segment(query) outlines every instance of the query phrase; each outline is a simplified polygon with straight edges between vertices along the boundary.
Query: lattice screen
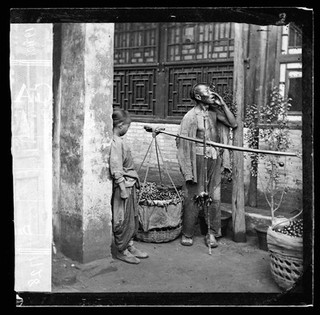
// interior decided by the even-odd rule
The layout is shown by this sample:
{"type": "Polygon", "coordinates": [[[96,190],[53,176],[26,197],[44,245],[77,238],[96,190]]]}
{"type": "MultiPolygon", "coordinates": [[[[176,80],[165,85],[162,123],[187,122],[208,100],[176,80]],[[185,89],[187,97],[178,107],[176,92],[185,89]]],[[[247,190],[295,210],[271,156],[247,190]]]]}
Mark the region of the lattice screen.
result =
{"type": "Polygon", "coordinates": [[[113,103],[114,107],[121,107],[136,115],[154,115],[154,110],[156,99],[155,91],[156,87],[156,81],[157,77],[155,68],[148,68],[144,69],[134,69],[114,70],[114,93],[113,95],[114,99],[113,103]]]}
{"type": "Polygon", "coordinates": [[[302,47],[302,35],[301,31],[300,31],[291,23],[289,26],[289,47],[292,48],[302,47]]]}
{"type": "Polygon", "coordinates": [[[120,107],[126,109],[134,115],[150,117],[155,116],[155,112],[163,118],[170,117],[178,118],[183,115],[193,106],[189,96],[189,91],[192,85],[199,81],[213,83],[216,87],[217,91],[221,93],[227,88],[232,89],[234,40],[234,23],[122,23],[115,25],[114,90],[114,107],[120,107]],[[158,83],[161,89],[157,88],[158,83]]]}
{"type": "Polygon", "coordinates": [[[115,64],[127,64],[148,63],[152,63],[156,62],[158,58],[157,54],[158,40],[158,31],[159,23],[121,23],[119,24],[115,24],[115,34],[114,41],[115,39],[114,50],[114,58],[115,64]]]}
{"type": "Polygon", "coordinates": [[[190,99],[189,93],[193,85],[200,82],[206,82],[214,84],[218,93],[222,94],[226,90],[232,90],[233,80],[233,65],[226,63],[227,64],[211,65],[205,65],[172,67],[169,71],[168,108],[168,116],[181,116],[194,106],[190,99]]]}
{"type": "Polygon", "coordinates": [[[168,30],[168,46],[167,51],[168,57],[168,61],[206,60],[211,59],[224,59],[233,57],[234,43],[234,32],[233,23],[170,23],[168,30]]]}

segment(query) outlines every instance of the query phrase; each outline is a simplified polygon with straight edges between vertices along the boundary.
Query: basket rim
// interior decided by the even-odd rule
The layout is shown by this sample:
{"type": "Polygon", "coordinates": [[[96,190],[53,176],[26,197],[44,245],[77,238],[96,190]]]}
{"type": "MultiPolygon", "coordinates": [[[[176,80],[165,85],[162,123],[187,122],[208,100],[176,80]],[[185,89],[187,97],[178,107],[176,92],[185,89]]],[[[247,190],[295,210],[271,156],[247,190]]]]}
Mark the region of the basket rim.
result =
{"type": "Polygon", "coordinates": [[[303,239],[303,236],[291,236],[280,232],[275,230],[270,226],[269,226],[267,230],[267,234],[273,235],[277,235],[280,236],[281,234],[281,238],[284,238],[290,240],[295,240],[299,241],[303,239]]]}
{"type": "Polygon", "coordinates": [[[138,230],[136,234],[136,239],[141,240],[149,242],[163,242],[170,241],[175,239],[180,235],[182,228],[182,224],[179,224],[178,226],[169,230],[159,230],[161,231],[155,230],[151,230],[146,232],[144,231],[138,230]]]}
{"type": "Polygon", "coordinates": [[[155,230],[159,228],[150,229],[149,231],[144,231],[140,229],[139,228],[137,232],[147,233],[150,232],[161,232],[172,231],[177,229],[182,228],[182,223],[179,223],[178,225],[174,227],[170,227],[162,228],[159,230],[155,230]]]}
{"type": "Polygon", "coordinates": [[[182,202],[183,201],[182,199],[182,195],[181,198],[174,198],[162,200],[158,199],[157,200],[147,199],[142,199],[139,201],[139,205],[146,205],[143,203],[147,202],[154,203],[165,203],[169,204],[172,203],[177,204],[182,202]]]}

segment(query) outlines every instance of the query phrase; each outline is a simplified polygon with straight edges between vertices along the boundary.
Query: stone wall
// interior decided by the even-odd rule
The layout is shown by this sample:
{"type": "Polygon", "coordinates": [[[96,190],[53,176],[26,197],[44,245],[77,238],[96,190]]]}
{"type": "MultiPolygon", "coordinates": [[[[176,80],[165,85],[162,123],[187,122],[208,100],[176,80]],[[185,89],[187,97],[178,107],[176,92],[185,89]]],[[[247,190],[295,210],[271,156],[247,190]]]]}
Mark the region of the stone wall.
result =
{"type": "MultiPolygon", "coordinates": [[[[148,156],[145,156],[152,140],[152,133],[146,132],[144,128],[145,124],[154,128],[159,127],[164,127],[166,132],[177,134],[178,132],[179,125],[173,124],[166,124],[144,123],[132,122],[130,128],[125,136],[125,141],[129,142],[135,164],[138,170],[141,167],[139,174],[142,182],[144,180],[145,172],[148,165],[150,167],[147,179],[149,181],[160,181],[155,145],[154,141],[150,148],[148,156]]],[[[159,134],[157,137],[157,141],[160,149],[159,155],[159,161],[163,178],[164,184],[170,184],[170,180],[167,175],[166,168],[176,185],[181,185],[183,181],[180,171],[176,156],[177,152],[175,138],[171,136],[163,134],[159,134]]]]}
{"type": "Polygon", "coordinates": [[[82,220],[83,198],[83,143],[85,87],[84,78],[84,61],[85,39],[84,35],[85,28],[85,24],[66,24],[62,26],[61,35],[61,75],[60,82],[61,86],[60,121],[60,197],[59,210],[61,226],[61,251],[68,252],[68,256],[79,259],[83,254],[82,242],[83,244],[82,220]]]}
{"type": "Polygon", "coordinates": [[[110,256],[112,236],[111,223],[112,216],[111,209],[112,182],[109,173],[108,158],[112,135],[112,97],[113,75],[113,24],[98,23],[78,24],[60,24],[56,35],[59,40],[55,41],[56,46],[60,43],[61,57],[56,59],[55,68],[59,68],[59,77],[54,79],[55,105],[54,128],[55,132],[55,174],[54,178],[55,186],[58,191],[55,195],[56,199],[55,217],[57,237],[61,251],[67,256],[83,263],[110,256]]]}
{"type": "Polygon", "coordinates": [[[114,24],[86,24],[85,69],[85,119],[83,132],[84,136],[83,141],[83,213],[83,231],[84,235],[83,246],[83,261],[87,262],[98,258],[102,258],[111,254],[110,249],[112,239],[111,220],[111,209],[112,181],[109,174],[109,151],[112,139],[112,102],[113,96],[112,92],[113,84],[113,38],[114,24]]]}

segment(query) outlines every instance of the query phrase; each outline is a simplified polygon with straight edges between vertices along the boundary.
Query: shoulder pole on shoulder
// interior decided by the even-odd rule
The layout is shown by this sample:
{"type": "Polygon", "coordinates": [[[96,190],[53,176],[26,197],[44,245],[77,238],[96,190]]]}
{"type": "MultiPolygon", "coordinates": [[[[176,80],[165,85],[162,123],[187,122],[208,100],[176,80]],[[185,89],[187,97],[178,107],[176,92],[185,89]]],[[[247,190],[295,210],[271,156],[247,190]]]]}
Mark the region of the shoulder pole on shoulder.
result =
{"type": "MultiPolygon", "coordinates": [[[[231,150],[248,152],[264,154],[268,154],[284,156],[293,156],[300,157],[298,153],[288,152],[275,151],[267,150],[256,149],[236,146],[223,144],[211,141],[206,141],[206,145],[209,146],[222,148],[231,150]]],[[[160,133],[190,141],[198,143],[203,143],[203,140],[195,138],[185,136],[181,136],[181,135],[168,132],[166,132],[164,128],[155,128],[148,126],[144,126],[144,129],[148,132],[152,132],[156,135],[160,133]]]]}

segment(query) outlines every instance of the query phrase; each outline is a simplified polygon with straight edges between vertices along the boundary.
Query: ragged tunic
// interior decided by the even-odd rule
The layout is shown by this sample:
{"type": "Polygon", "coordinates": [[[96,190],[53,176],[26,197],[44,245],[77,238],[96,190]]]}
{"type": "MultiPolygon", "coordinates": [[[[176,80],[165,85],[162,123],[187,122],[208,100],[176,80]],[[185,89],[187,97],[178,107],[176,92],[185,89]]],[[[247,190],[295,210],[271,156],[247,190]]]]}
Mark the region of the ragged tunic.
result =
{"type": "MultiPolygon", "coordinates": [[[[204,183],[204,151],[203,144],[200,144],[179,138],[177,138],[177,156],[181,172],[185,180],[186,198],[183,219],[183,228],[182,233],[189,237],[193,237],[195,224],[199,213],[199,209],[194,203],[192,198],[205,190],[204,183]],[[193,183],[188,182],[192,179],[193,183]]],[[[222,168],[226,168],[230,169],[229,151],[208,146],[206,149],[207,165],[208,194],[212,197],[213,201],[209,208],[210,228],[213,234],[218,237],[221,236],[221,213],[220,209],[221,173],[222,168]]],[[[228,143],[228,136],[229,128],[217,120],[216,113],[212,111],[204,111],[197,107],[193,107],[184,117],[181,121],[179,135],[203,140],[204,133],[206,136],[206,140],[210,141],[228,143]],[[206,117],[206,128],[204,128],[204,114],[206,117]]],[[[203,213],[208,225],[208,212],[203,213]]]]}
{"type": "MultiPolygon", "coordinates": [[[[218,121],[216,117],[216,113],[212,111],[205,112],[196,107],[195,107],[188,112],[187,112],[181,122],[180,126],[179,135],[203,140],[204,130],[203,114],[207,115],[206,124],[206,139],[209,141],[219,142],[225,144],[229,144],[229,127],[226,126],[218,121]]],[[[196,183],[199,179],[198,178],[196,163],[196,155],[203,155],[203,145],[190,141],[178,138],[176,140],[178,152],[177,156],[181,171],[185,179],[185,181],[192,180],[196,183]]],[[[208,146],[206,154],[214,160],[219,151],[222,158],[222,168],[230,169],[230,158],[228,150],[217,150],[214,148],[208,146]]]]}
{"type": "Polygon", "coordinates": [[[112,211],[113,215],[112,223],[113,225],[113,231],[115,244],[119,251],[122,251],[126,249],[130,240],[132,239],[136,232],[138,227],[138,218],[137,199],[136,188],[139,187],[139,176],[135,169],[134,164],[129,146],[125,143],[121,137],[114,135],[110,151],[110,171],[113,182],[112,211]],[[124,182],[129,197],[126,199],[122,199],[120,195],[121,191],[119,185],[120,182],[124,182]]]}

